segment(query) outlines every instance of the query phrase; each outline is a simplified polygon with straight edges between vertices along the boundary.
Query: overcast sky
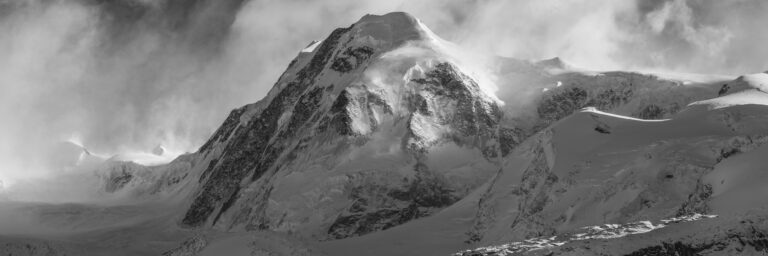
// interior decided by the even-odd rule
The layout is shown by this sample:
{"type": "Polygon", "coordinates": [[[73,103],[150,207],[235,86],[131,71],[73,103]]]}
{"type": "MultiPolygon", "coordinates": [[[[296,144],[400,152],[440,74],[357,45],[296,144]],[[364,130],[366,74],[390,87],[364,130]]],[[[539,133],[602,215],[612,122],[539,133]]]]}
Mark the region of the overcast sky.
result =
{"type": "Polygon", "coordinates": [[[768,1],[758,0],[713,1],[709,0],[609,0],[461,1],[457,0],[401,1],[218,0],[0,0],[0,129],[0,178],[39,171],[31,163],[54,141],[76,139],[95,152],[111,153],[134,150],[149,150],[159,143],[176,150],[193,151],[201,145],[233,108],[256,101],[262,97],[296,54],[312,40],[322,39],[335,28],[348,26],[367,13],[381,14],[393,11],[406,11],[416,16],[439,35],[468,49],[524,59],[540,59],[558,56],[577,66],[596,69],[660,70],[738,75],[768,70],[768,1]]]}

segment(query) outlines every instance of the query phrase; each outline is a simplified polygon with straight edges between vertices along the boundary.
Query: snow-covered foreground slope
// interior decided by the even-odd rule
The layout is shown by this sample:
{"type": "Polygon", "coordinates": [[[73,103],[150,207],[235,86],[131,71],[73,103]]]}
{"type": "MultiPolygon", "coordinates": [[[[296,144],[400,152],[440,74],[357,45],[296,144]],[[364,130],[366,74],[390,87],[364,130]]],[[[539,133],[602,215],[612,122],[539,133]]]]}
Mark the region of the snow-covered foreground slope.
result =
{"type": "Polygon", "coordinates": [[[418,20],[403,12],[378,16],[370,14],[348,28],[335,29],[328,38],[313,43],[300,52],[264,99],[233,110],[213,136],[196,152],[182,156],[165,165],[146,166],[117,157],[94,165],[93,184],[81,184],[96,193],[98,200],[74,204],[8,203],[0,212],[14,222],[0,223],[0,246],[13,247],[14,255],[33,255],[55,247],[65,254],[101,254],[104,250],[119,249],[127,255],[268,255],[446,255],[471,248],[552,236],[590,226],[664,219],[698,213],[731,216],[727,211],[744,212],[753,207],[734,198],[749,197],[752,204],[762,204],[763,197],[747,196],[762,193],[759,166],[734,161],[742,156],[761,164],[760,154],[767,125],[760,74],[735,78],[657,75],[629,72],[593,72],[577,70],[558,58],[536,62],[475,56],[436,36],[418,20]]]}
{"type": "MultiPolygon", "coordinates": [[[[607,114],[593,109],[586,109],[559,122],[534,136],[514,151],[481,199],[472,238],[480,244],[499,244],[536,237],[556,236],[582,227],[607,223],[628,223],[649,220],[655,220],[698,213],[717,214],[732,219],[752,211],[759,211],[766,203],[765,176],[761,169],[767,164],[763,158],[768,148],[765,144],[768,140],[767,94],[758,90],[749,89],[717,98],[694,103],[667,121],[647,121],[607,114]]],[[[758,235],[763,237],[768,227],[762,223],[753,226],[758,235]]],[[[696,235],[699,230],[682,230],[673,228],[675,234],[696,235]]],[[[766,250],[765,245],[748,245],[756,250],[766,250]]],[[[676,242],[673,236],[663,242],[672,244],[676,242]]],[[[724,251],[713,251],[717,253],[729,254],[724,251]]],[[[588,250],[587,254],[598,252],[588,250]]]]}

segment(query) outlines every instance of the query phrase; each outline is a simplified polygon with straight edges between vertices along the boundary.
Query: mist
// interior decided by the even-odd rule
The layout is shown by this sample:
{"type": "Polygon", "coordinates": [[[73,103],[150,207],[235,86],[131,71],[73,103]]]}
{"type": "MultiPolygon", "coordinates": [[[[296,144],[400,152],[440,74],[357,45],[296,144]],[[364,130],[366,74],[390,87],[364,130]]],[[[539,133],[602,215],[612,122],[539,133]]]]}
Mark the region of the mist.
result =
{"type": "Polygon", "coordinates": [[[768,67],[768,34],[766,30],[768,3],[758,0],[721,1],[678,0],[628,1],[601,0],[483,1],[406,1],[206,0],[0,0],[0,141],[0,180],[8,181],[34,177],[50,177],[61,170],[40,163],[57,142],[71,141],[81,144],[93,153],[108,156],[133,152],[147,152],[161,144],[173,154],[196,151],[233,108],[257,101],[263,97],[296,54],[312,40],[321,40],[335,28],[348,26],[367,13],[382,14],[393,11],[406,11],[419,18],[438,35],[469,50],[524,59],[541,59],[559,56],[578,67],[601,70],[620,69],[710,73],[735,75],[765,71],[768,67]]]}

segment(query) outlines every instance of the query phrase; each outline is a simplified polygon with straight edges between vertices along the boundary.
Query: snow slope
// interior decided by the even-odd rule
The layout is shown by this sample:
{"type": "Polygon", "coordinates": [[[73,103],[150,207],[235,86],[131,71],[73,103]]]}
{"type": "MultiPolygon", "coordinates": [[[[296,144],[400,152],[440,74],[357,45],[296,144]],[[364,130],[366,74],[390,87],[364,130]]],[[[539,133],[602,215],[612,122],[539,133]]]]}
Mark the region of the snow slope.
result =
{"type": "MultiPolygon", "coordinates": [[[[736,93],[692,104],[668,120],[652,122],[602,113],[593,109],[586,109],[559,122],[531,138],[513,153],[482,199],[476,218],[474,238],[479,244],[494,244],[531,238],[553,236],[585,226],[607,223],[624,223],[667,218],[689,214],[708,213],[732,217],[744,214],[765,204],[763,175],[758,171],[764,162],[756,156],[764,154],[768,121],[765,114],[768,109],[765,100],[768,95],[758,91],[736,93]]],[[[761,231],[766,226],[758,226],[761,231]]]]}

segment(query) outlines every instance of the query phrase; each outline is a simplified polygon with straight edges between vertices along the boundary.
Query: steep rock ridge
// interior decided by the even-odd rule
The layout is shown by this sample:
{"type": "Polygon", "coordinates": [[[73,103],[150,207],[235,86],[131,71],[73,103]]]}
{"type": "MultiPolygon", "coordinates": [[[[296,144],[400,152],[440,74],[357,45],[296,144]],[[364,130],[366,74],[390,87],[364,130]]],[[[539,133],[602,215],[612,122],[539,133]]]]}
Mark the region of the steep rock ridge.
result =
{"type": "Polygon", "coordinates": [[[646,219],[657,219],[690,214],[715,212],[709,202],[714,198],[713,189],[719,186],[708,178],[724,160],[738,154],[760,149],[768,140],[765,132],[758,129],[730,129],[731,125],[740,126],[747,122],[749,127],[765,127],[767,121],[756,109],[766,109],[761,105],[739,105],[710,110],[696,103],[667,121],[647,121],[603,113],[593,109],[584,110],[558,122],[528,140],[507,157],[503,170],[496,176],[480,202],[474,231],[470,232],[469,241],[487,244],[550,236],[578,227],[603,223],[630,222],[646,219]],[[738,121],[721,117],[735,114],[741,117],[738,121]]]}
{"type": "Polygon", "coordinates": [[[194,193],[191,204],[180,223],[187,227],[213,226],[223,229],[271,229],[285,231],[304,231],[318,238],[341,238],[381,230],[427,215],[460,199],[497,169],[492,159],[498,155],[498,122],[501,116],[497,102],[483,92],[477,83],[434,46],[439,41],[418,20],[404,13],[393,13],[382,16],[366,16],[349,28],[337,29],[313,50],[301,52],[264,100],[233,111],[224,123],[198,152],[199,166],[206,166],[200,177],[200,190],[194,193]],[[457,155],[462,159],[444,163],[439,159],[457,155]]]}

